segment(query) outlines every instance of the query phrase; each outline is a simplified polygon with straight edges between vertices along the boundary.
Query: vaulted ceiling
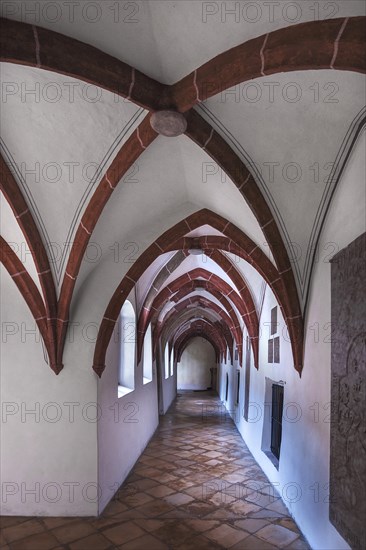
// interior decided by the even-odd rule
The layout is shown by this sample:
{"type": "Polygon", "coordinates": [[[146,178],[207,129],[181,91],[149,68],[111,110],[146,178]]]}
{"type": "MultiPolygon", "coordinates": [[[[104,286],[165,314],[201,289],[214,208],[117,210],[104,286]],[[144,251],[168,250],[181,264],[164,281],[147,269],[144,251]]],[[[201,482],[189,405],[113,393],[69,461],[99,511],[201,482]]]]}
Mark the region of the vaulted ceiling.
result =
{"type": "Polygon", "coordinates": [[[318,17],[301,2],[295,14],[284,1],[266,15],[266,3],[259,3],[261,14],[244,11],[244,3],[231,15],[222,11],[223,3],[153,1],[100,4],[94,13],[88,2],[77,3],[72,20],[65,3],[54,3],[53,11],[38,1],[34,15],[24,12],[24,2],[8,2],[1,25],[2,133],[1,186],[6,199],[2,201],[2,260],[36,319],[46,345],[51,367],[57,373],[62,369],[66,332],[78,294],[87,291],[93,273],[98,272],[109,287],[100,296],[100,328],[92,366],[99,376],[104,370],[106,349],[124,300],[135,286],[137,292],[139,357],[148,324],[153,323],[155,352],[159,341],[180,355],[190,337],[200,334],[212,341],[219,358],[234,341],[241,355],[243,326],[247,328],[258,367],[258,339],[263,292],[268,284],[278,301],[289,330],[296,370],[302,371],[303,321],[318,238],[333,194],[357,136],[365,123],[365,3],[351,0],[334,3],[318,2],[318,17]],[[167,137],[154,131],[151,116],[167,110],[179,114],[187,129],[178,137],[167,137]],[[114,266],[116,253],[124,259],[119,270],[114,266]],[[25,254],[24,237],[32,253],[25,254]]]}

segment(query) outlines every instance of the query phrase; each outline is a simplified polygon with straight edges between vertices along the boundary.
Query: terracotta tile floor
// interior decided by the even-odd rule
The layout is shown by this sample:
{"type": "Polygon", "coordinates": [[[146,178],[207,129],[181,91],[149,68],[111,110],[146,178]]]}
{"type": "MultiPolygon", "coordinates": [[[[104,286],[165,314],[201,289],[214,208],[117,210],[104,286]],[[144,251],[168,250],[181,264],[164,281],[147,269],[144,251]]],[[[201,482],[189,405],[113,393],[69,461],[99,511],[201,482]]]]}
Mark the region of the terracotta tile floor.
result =
{"type": "Polygon", "coordinates": [[[123,486],[100,518],[1,517],[2,532],[0,548],[15,550],[46,550],[50,549],[93,550],[115,549],[134,550],[202,549],[263,550],[282,548],[300,550],[309,548],[293,520],[248,450],[230,417],[224,414],[218,398],[208,392],[185,392],[180,394],[166,415],[161,420],[160,426],[123,486]]]}

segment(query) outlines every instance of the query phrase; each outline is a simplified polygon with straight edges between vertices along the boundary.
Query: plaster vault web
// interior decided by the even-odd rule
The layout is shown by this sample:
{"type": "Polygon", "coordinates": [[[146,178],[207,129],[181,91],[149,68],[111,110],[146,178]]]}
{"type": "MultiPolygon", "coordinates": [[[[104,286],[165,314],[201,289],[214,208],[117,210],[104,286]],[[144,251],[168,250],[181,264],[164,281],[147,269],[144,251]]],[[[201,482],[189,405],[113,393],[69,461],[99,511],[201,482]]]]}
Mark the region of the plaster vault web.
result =
{"type": "MultiPolygon", "coordinates": [[[[319,69],[364,72],[363,17],[346,17],[341,19],[307,22],[266,33],[220,54],[172,85],[163,84],[121,61],[93,47],[47,29],[9,19],[2,21],[1,61],[34,67],[39,70],[57,73],[96,85],[137,105],[148,113],[132,132],[132,126],[119,150],[103,174],[101,167],[100,179],[79,215],[79,219],[64,271],[60,290],[57,294],[49,258],[35,219],[35,212],[23,194],[20,182],[2,158],[2,185],[4,193],[27,240],[36,264],[42,292],[38,291],[26,270],[22,269],[12,251],[4,244],[4,264],[26,299],[41,332],[47,351],[51,368],[57,373],[63,368],[63,354],[74,290],[87,246],[105,207],[122,178],[160,133],[168,135],[176,135],[183,132],[223,169],[249,206],[271,251],[274,266],[267,266],[265,279],[279,297],[292,342],[295,368],[300,372],[302,368],[303,315],[298,292],[298,279],[289,259],[289,244],[284,237],[274,211],[266,200],[252,172],[220,133],[194,108],[220,92],[244,82],[271,74],[319,69]],[[299,44],[297,38],[300,31],[304,39],[299,44]],[[270,269],[274,272],[275,278],[268,274],[270,269]]],[[[256,256],[264,245],[247,240],[240,254],[258,269],[256,256]]],[[[112,298],[102,321],[100,335],[105,347],[105,334],[110,333],[110,328],[104,328],[104,323],[115,322],[117,316],[112,298]]],[[[150,257],[173,248],[172,231],[166,233],[169,243],[158,239],[149,248],[150,257]]],[[[137,283],[136,273],[143,273],[138,264],[148,268],[145,251],[126,276],[128,281],[137,283]]],[[[252,344],[255,350],[258,328],[249,318],[252,344]]],[[[94,362],[94,369],[100,374],[104,368],[99,359],[94,362]]],[[[245,297],[244,285],[238,292],[247,305],[250,293],[245,297]]],[[[101,343],[98,338],[95,357],[99,357],[101,343]]],[[[124,300],[117,300],[118,308],[122,307],[124,300]]],[[[226,251],[231,252],[231,240],[226,251]]],[[[253,306],[250,315],[256,314],[253,306]]]]}

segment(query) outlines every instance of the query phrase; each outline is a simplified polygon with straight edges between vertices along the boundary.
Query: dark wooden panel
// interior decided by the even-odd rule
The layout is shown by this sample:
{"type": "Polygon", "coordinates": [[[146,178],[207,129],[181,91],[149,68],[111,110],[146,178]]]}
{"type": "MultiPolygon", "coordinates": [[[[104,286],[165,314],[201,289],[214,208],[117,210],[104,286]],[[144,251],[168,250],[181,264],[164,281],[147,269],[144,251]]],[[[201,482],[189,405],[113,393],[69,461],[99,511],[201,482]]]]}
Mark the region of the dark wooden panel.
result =
{"type": "Polygon", "coordinates": [[[248,421],[249,404],[250,376],[250,341],[248,335],[246,338],[246,342],[245,365],[245,381],[244,396],[244,400],[243,415],[245,420],[248,421]]]}
{"type": "Polygon", "coordinates": [[[276,363],[280,363],[280,341],[279,337],[275,337],[273,341],[273,362],[276,363]]]}
{"type": "Polygon", "coordinates": [[[271,309],[271,335],[276,334],[277,332],[277,306],[271,309]]]}
{"type": "Polygon", "coordinates": [[[269,339],[268,342],[268,363],[273,363],[273,339],[269,339]]]}
{"type": "Polygon", "coordinates": [[[276,384],[272,384],[272,398],[271,421],[271,450],[275,457],[279,460],[280,456],[280,451],[282,436],[282,418],[283,412],[284,390],[283,386],[276,384]]]}
{"type": "Polygon", "coordinates": [[[332,259],[331,274],[331,314],[332,328],[330,337],[331,345],[331,421],[330,478],[330,520],[353,549],[366,549],[366,462],[365,458],[366,440],[365,424],[366,378],[365,358],[366,354],[366,322],[365,299],[366,264],[366,234],[363,234],[332,259]]]}

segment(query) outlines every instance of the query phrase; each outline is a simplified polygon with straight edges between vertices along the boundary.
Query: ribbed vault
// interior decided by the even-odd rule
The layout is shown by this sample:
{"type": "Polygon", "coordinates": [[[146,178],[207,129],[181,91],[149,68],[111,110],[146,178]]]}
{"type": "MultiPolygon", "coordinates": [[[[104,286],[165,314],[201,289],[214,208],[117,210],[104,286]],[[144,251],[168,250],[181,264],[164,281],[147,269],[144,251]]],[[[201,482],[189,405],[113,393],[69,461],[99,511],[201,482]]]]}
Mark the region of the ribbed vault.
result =
{"type": "MultiPolygon", "coordinates": [[[[94,352],[93,369],[100,377],[105,367],[106,351],[123,303],[143,278],[148,282],[138,308],[138,329],[137,352],[140,361],[147,327],[152,323],[155,352],[161,343],[174,350],[174,358],[178,360],[190,339],[199,335],[211,342],[219,359],[232,354],[234,342],[241,362],[243,330],[247,331],[251,343],[255,366],[259,367],[259,343],[260,312],[255,305],[258,301],[244,272],[253,268],[273,293],[280,308],[290,336],[294,367],[301,374],[303,364],[304,314],[299,297],[299,282],[289,256],[290,242],[280,230],[279,218],[260,188],[251,169],[228,140],[193,108],[233,86],[269,75],[316,70],[365,72],[364,17],[349,17],[307,22],[275,30],[245,41],[211,59],[171,85],[159,82],[131,65],[77,39],[37,26],[13,20],[1,20],[1,61],[54,74],[60,74],[98,87],[139,106],[146,111],[144,118],[133,129],[87,196],[78,218],[59,289],[52,273],[50,255],[25,190],[6,158],[0,158],[0,178],[2,190],[29,247],[36,267],[42,293],[8,243],[2,239],[2,261],[30,309],[42,335],[51,367],[57,375],[62,368],[66,339],[80,272],[85,262],[85,253],[97,226],[112,229],[105,213],[125,175],[137,163],[144,163],[149,146],[154,142],[165,143],[151,125],[151,117],[166,109],[180,116],[186,126],[184,137],[198,146],[202,152],[224,172],[255,220],[257,236],[254,240],[245,230],[246,221],[234,222],[222,192],[221,215],[191,200],[189,208],[192,214],[178,217],[179,222],[149,241],[149,245],[142,248],[116,288],[110,289],[109,300],[103,297],[103,318],[98,320],[99,330],[94,352]],[[239,270],[228,254],[237,256],[242,263],[239,270]]],[[[150,182],[144,182],[148,195],[150,182]]]]}

